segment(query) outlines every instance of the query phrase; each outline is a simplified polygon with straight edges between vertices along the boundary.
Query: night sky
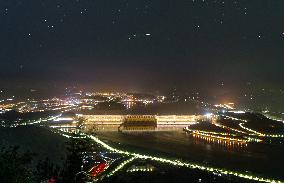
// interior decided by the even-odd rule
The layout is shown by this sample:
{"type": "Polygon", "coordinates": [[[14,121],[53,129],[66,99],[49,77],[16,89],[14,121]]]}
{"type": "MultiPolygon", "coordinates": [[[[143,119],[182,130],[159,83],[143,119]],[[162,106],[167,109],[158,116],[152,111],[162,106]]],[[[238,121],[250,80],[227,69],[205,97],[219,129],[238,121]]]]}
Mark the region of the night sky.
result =
{"type": "Polygon", "coordinates": [[[220,85],[236,89],[250,82],[263,87],[284,88],[284,0],[111,0],[1,0],[0,5],[0,87],[14,87],[50,89],[56,87],[77,86],[91,88],[139,90],[162,91],[172,87],[189,88],[207,88],[211,90],[220,85]]]}

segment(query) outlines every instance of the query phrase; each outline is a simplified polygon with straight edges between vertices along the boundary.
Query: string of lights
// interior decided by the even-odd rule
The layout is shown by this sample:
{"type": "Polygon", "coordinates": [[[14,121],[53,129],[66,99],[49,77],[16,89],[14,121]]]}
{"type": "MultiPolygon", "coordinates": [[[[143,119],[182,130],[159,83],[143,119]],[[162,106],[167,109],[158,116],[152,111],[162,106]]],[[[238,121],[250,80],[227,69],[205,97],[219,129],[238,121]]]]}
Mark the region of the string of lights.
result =
{"type": "Polygon", "coordinates": [[[169,164],[174,166],[185,167],[193,169],[197,169],[213,173],[218,173],[222,175],[229,175],[250,180],[259,181],[257,182],[277,183],[283,183],[284,181],[277,180],[273,179],[270,179],[252,175],[247,174],[234,171],[227,170],[218,168],[214,168],[209,166],[204,166],[192,163],[184,162],[183,162],[179,160],[172,160],[160,157],[145,155],[142,154],[125,151],[114,148],[105,143],[98,138],[92,135],[87,135],[87,136],[106,149],[117,153],[123,154],[128,156],[131,155],[137,158],[146,159],[148,159],[160,162],[169,164]]]}

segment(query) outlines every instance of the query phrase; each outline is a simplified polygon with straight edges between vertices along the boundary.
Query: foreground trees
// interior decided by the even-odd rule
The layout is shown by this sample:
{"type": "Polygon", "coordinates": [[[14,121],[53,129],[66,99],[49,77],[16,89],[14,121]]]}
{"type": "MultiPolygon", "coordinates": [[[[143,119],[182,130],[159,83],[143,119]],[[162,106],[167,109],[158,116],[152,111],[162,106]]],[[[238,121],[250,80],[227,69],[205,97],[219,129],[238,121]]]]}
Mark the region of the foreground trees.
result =
{"type": "MultiPolygon", "coordinates": [[[[68,144],[67,145],[67,150],[68,152],[66,162],[64,166],[62,180],[62,182],[68,182],[73,183],[71,182],[76,182],[76,179],[79,179],[79,176],[77,176],[82,170],[84,154],[87,152],[90,152],[95,151],[95,147],[93,145],[91,140],[87,138],[79,139],[81,138],[72,138],[68,144]]],[[[80,179],[85,179],[81,177],[80,179]]]]}
{"type": "Polygon", "coordinates": [[[0,151],[0,176],[1,182],[6,183],[19,183],[34,182],[33,179],[33,174],[31,170],[30,166],[32,159],[33,154],[28,152],[24,153],[20,153],[18,147],[11,147],[5,148],[7,147],[2,147],[0,151]]]}
{"type": "Polygon", "coordinates": [[[66,147],[68,152],[66,156],[65,162],[62,167],[56,165],[47,158],[38,162],[33,162],[33,158],[35,154],[28,152],[21,152],[19,147],[2,147],[0,143],[1,150],[0,148],[0,183],[33,183],[46,182],[67,183],[71,183],[76,182],[76,179],[85,179],[81,175],[77,175],[82,171],[83,159],[85,153],[95,151],[95,148],[92,144],[91,140],[86,138],[71,138],[66,147]]]}

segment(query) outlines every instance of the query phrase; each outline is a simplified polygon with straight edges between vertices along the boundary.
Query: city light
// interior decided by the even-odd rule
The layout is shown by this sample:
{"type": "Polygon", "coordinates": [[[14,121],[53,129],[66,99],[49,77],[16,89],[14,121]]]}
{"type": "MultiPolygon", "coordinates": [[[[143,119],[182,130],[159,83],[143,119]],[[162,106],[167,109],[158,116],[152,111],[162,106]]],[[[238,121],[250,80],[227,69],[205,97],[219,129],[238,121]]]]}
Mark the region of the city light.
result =
{"type": "MultiPolygon", "coordinates": [[[[192,135],[196,135],[199,136],[213,140],[219,140],[226,141],[235,142],[246,143],[249,141],[247,140],[234,138],[221,136],[213,135],[206,133],[196,130],[190,132],[194,134],[192,135]]],[[[189,131],[186,127],[185,130],[185,131],[189,131]]]]}

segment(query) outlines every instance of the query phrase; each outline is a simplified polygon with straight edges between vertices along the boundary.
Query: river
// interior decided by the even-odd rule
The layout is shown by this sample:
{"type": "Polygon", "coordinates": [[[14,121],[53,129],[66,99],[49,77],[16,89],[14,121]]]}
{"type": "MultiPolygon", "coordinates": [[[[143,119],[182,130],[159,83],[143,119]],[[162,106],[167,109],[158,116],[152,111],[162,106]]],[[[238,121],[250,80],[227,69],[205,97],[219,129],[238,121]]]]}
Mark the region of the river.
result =
{"type": "Polygon", "coordinates": [[[133,132],[129,133],[123,133],[116,131],[98,131],[97,133],[98,137],[106,142],[114,144],[118,148],[131,150],[135,152],[143,152],[144,154],[157,155],[157,154],[171,158],[178,158],[192,162],[212,166],[218,168],[224,168],[230,170],[234,170],[251,173],[255,175],[260,175],[269,178],[275,178],[284,180],[284,145],[278,145],[249,143],[248,146],[227,146],[219,144],[206,142],[202,140],[198,140],[181,130],[169,131],[148,132],[142,133],[133,132]]]}

